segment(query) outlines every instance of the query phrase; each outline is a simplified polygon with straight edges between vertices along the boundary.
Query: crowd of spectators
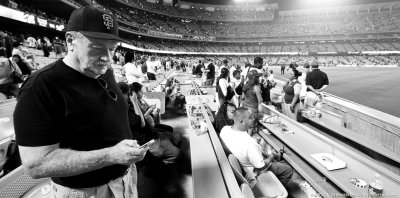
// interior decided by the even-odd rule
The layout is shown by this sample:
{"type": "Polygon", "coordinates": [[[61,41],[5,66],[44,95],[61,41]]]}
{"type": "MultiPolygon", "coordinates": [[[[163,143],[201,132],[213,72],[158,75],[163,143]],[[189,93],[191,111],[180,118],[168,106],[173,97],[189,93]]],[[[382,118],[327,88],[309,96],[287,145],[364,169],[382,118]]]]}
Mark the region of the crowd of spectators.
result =
{"type": "Polygon", "coordinates": [[[0,48],[2,60],[0,71],[0,94],[3,99],[8,98],[16,97],[18,88],[18,84],[22,83],[26,78],[27,76],[56,59],[64,56],[63,42],[57,37],[55,37],[52,43],[47,37],[41,37],[43,36],[36,37],[30,34],[25,35],[23,34],[15,34],[5,31],[0,31],[0,48]],[[14,76],[15,71],[19,77],[20,81],[16,80],[14,76]],[[53,45],[59,46],[59,50],[54,50],[53,45]],[[55,55],[50,53],[51,51],[56,51],[55,55]]]}
{"type": "MultiPolygon", "coordinates": [[[[122,21],[128,24],[127,28],[140,28],[144,30],[163,32],[172,34],[227,37],[278,37],[301,36],[333,35],[367,33],[396,32],[400,31],[400,13],[398,10],[366,13],[338,13],[329,15],[323,14],[316,15],[282,16],[277,17],[270,20],[262,21],[254,19],[245,22],[238,20],[232,20],[228,21],[225,19],[246,18],[241,12],[253,14],[258,12],[253,12],[235,10],[221,11],[217,10],[213,12],[202,10],[197,13],[195,8],[189,10],[145,2],[146,1],[135,1],[125,0],[134,7],[123,7],[112,4],[104,4],[103,8],[113,12],[122,21]],[[219,17],[208,20],[201,18],[202,13],[212,13],[219,17]],[[218,13],[223,11],[224,14],[218,13]],[[177,14],[170,14],[175,12],[177,14]]],[[[274,13],[269,10],[264,13],[274,13]]]]}
{"type": "MultiPolygon", "coordinates": [[[[118,13],[120,19],[127,22],[134,21],[133,25],[138,27],[156,31],[161,31],[170,33],[191,35],[214,36],[253,37],[266,37],[303,36],[340,34],[370,33],[383,32],[394,32],[399,31],[400,19],[400,13],[396,9],[392,12],[387,11],[366,13],[339,13],[331,15],[321,14],[320,15],[280,16],[273,20],[263,21],[254,20],[245,22],[235,21],[223,21],[224,17],[229,20],[233,16],[242,17],[239,11],[224,11],[228,14],[215,14],[223,18],[218,18],[209,21],[201,19],[196,19],[189,16],[202,16],[201,14],[193,13],[187,15],[183,14],[189,10],[183,9],[159,5],[145,2],[146,6],[140,5],[144,2],[139,1],[135,3],[135,7],[146,8],[157,8],[161,6],[163,11],[168,12],[169,9],[177,9],[176,12],[180,14],[178,18],[174,15],[161,15],[150,12],[142,11],[150,9],[135,9],[131,7],[124,7],[124,8],[108,5],[106,7],[112,9],[114,13],[118,13]]],[[[201,11],[207,13],[210,11],[201,11]]],[[[249,12],[253,14],[258,12],[249,12]]]]}
{"type": "Polygon", "coordinates": [[[400,41],[368,41],[360,42],[362,41],[344,42],[326,42],[322,43],[318,42],[286,43],[281,42],[275,43],[260,43],[246,44],[238,43],[240,44],[224,43],[202,42],[197,42],[161,39],[133,38],[131,40],[133,45],[145,49],[192,52],[210,52],[251,53],[255,52],[259,53],[272,52],[297,52],[301,53],[334,52],[349,52],[372,51],[400,51],[400,41]]]}
{"type": "Polygon", "coordinates": [[[192,7],[188,9],[186,9],[170,6],[165,6],[159,3],[150,3],[145,0],[138,0],[140,1],[132,0],[117,0],[130,5],[136,8],[156,13],[172,16],[184,18],[201,20],[222,21],[272,21],[274,17],[275,12],[271,10],[261,11],[256,11],[253,9],[228,9],[216,9],[213,11],[208,11],[205,9],[192,7]]]}

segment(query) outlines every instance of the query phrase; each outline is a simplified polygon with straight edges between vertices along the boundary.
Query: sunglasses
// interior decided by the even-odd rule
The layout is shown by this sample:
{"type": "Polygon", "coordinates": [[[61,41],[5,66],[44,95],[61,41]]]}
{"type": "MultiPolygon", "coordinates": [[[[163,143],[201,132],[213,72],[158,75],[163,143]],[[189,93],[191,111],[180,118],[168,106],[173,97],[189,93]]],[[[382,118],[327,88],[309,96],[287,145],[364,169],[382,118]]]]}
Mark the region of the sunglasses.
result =
{"type": "Polygon", "coordinates": [[[112,100],[116,101],[118,99],[117,95],[114,91],[110,90],[107,89],[108,85],[106,81],[104,79],[100,78],[97,79],[102,88],[106,90],[108,94],[108,95],[112,100]]]}

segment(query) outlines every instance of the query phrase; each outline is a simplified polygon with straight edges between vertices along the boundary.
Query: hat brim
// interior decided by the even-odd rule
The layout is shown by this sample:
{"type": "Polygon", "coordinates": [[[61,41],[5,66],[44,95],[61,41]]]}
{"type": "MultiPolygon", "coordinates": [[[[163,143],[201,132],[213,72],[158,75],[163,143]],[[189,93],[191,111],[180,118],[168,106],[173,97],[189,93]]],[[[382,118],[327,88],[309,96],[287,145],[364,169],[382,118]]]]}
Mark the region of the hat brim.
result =
{"type": "Polygon", "coordinates": [[[112,40],[121,41],[129,43],[128,41],[117,36],[113,34],[97,32],[83,31],[78,31],[81,33],[86,36],[95,38],[102,39],[112,40]]]}

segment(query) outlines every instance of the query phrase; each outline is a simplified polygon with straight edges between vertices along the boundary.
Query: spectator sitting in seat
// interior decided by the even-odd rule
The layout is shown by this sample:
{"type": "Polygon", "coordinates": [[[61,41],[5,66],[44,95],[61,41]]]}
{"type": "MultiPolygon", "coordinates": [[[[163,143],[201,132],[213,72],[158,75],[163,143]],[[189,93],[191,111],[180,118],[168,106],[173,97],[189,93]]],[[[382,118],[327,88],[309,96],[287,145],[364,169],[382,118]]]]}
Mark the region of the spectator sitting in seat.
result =
{"type": "Polygon", "coordinates": [[[33,55],[29,55],[28,54],[26,63],[31,71],[35,71],[38,70],[39,62],[38,64],[35,60],[35,57],[33,55]]]}
{"type": "Polygon", "coordinates": [[[149,150],[152,155],[146,155],[144,162],[138,164],[138,169],[147,162],[147,164],[152,163],[156,160],[161,160],[165,164],[175,163],[179,153],[179,148],[182,142],[182,138],[180,134],[176,133],[172,133],[173,128],[167,125],[162,126],[160,125],[156,125],[155,128],[150,125],[141,110],[138,104],[138,95],[134,90],[130,91],[129,85],[123,82],[119,82],[118,85],[120,89],[123,94],[124,99],[128,102],[128,113],[129,123],[133,138],[137,140],[140,145],[144,144],[154,138],[155,143],[151,144],[149,150]]]}
{"type": "Polygon", "coordinates": [[[236,107],[234,104],[230,103],[224,103],[218,110],[218,111],[215,117],[215,129],[218,134],[219,134],[223,127],[226,126],[232,126],[234,122],[233,119],[233,114],[236,109],[236,107]]]}
{"type": "Polygon", "coordinates": [[[130,85],[130,90],[136,94],[137,96],[137,100],[139,107],[140,108],[142,112],[144,117],[149,124],[153,127],[155,127],[155,124],[160,124],[160,109],[158,108],[154,105],[149,105],[143,98],[143,93],[142,89],[143,87],[140,83],[136,82],[135,82],[130,85]]]}
{"type": "Polygon", "coordinates": [[[17,72],[21,74],[21,72],[19,68],[14,64],[8,59],[6,57],[6,49],[4,48],[2,43],[0,41],[0,93],[4,94],[7,98],[16,97],[17,97],[18,89],[18,83],[14,82],[11,76],[11,74],[14,70],[13,68],[15,67],[17,72]]]}
{"type": "Polygon", "coordinates": [[[168,78],[165,85],[166,103],[170,102],[178,107],[177,109],[179,113],[186,114],[185,106],[186,102],[185,100],[185,96],[180,93],[180,88],[179,81],[176,80],[174,76],[172,76],[168,78]]]}
{"type": "Polygon", "coordinates": [[[31,69],[29,67],[23,60],[19,55],[15,54],[16,55],[13,55],[11,59],[17,64],[20,69],[22,73],[22,75],[28,75],[32,73],[31,69]]]}
{"type": "Polygon", "coordinates": [[[293,172],[292,168],[289,166],[278,161],[281,159],[276,159],[277,157],[271,153],[263,153],[260,146],[247,132],[247,131],[252,125],[254,121],[250,111],[245,108],[237,108],[233,115],[234,121],[234,126],[227,126],[223,127],[221,131],[220,136],[222,140],[230,151],[236,156],[244,169],[246,173],[245,177],[249,182],[259,175],[269,170],[270,171],[275,174],[282,184],[285,185],[289,182],[292,176],[293,172]],[[263,154],[267,158],[263,159],[263,154]]]}

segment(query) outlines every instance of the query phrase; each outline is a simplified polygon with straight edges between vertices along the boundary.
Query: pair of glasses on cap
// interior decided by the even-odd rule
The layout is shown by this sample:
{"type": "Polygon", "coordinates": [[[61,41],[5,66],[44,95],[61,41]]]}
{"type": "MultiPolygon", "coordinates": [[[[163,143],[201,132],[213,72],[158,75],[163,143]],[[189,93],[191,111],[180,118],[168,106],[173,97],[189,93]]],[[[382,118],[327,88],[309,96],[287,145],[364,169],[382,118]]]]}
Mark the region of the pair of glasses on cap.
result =
{"type": "Polygon", "coordinates": [[[108,95],[112,100],[116,101],[118,98],[117,94],[114,91],[110,90],[107,89],[108,85],[106,81],[105,80],[101,78],[97,78],[97,80],[102,88],[106,90],[108,95]]]}

